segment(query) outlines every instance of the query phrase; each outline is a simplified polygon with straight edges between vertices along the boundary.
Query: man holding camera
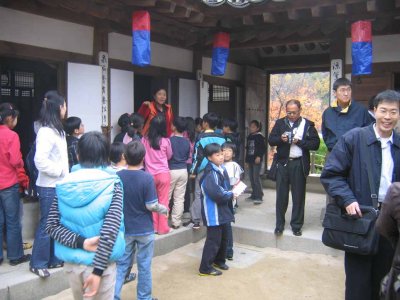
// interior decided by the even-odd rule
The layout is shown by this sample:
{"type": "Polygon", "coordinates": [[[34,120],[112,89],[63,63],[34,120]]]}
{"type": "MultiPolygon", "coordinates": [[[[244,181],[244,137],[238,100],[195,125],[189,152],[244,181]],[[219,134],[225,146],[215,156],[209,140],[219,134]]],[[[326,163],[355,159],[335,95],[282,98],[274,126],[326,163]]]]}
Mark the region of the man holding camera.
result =
{"type": "Polygon", "coordinates": [[[317,131],[313,122],[301,116],[301,103],[297,100],[289,100],[286,104],[286,117],[277,120],[269,136],[268,142],[270,146],[277,146],[277,157],[278,163],[276,185],[276,222],[275,235],[278,236],[282,235],[285,225],[285,215],[288,206],[289,190],[289,185],[291,190],[293,205],[290,225],[295,236],[301,236],[304,219],[305,194],[306,190],[306,179],[310,170],[310,150],[318,150],[320,141],[317,131]]]}

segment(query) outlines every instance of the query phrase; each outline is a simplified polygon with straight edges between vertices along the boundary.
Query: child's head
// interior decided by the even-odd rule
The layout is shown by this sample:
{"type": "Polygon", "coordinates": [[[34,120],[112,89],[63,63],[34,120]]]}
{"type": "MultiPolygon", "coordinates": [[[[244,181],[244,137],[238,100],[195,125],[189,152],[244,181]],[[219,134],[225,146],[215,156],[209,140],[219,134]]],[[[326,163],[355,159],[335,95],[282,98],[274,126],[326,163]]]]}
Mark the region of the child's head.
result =
{"type": "Polygon", "coordinates": [[[224,162],[224,156],[220,145],[216,143],[211,143],[207,145],[204,150],[204,153],[208,160],[218,166],[222,165],[224,162]]]}
{"type": "Polygon", "coordinates": [[[162,137],[167,137],[166,122],[166,118],[162,115],[157,115],[151,120],[148,134],[148,138],[150,142],[151,147],[154,149],[159,150],[160,148],[160,141],[162,137]]]}
{"type": "Polygon", "coordinates": [[[85,168],[91,168],[106,167],[108,164],[108,158],[110,150],[109,142],[104,135],[98,132],[93,131],[85,133],[79,140],[78,145],[78,159],[81,166],[85,168]]]}
{"type": "Polygon", "coordinates": [[[219,120],[220,120],[218,115],[215,113],[211,112],[204,114],[203,119],[202,126],[204,130],[206,130],[210,129],[214,130],[218,124],[219,120]]]}
{"type": "Polygon", "coordinates": [[[127,131],[128,128],[131,122],[130,117],[131,116],[127,113],[125,113],[121,115],[118,120],[118,124],[121,128],[122,131],[127,131]]]}
{"type": "Polygon", "coordinates": [[[187,122],[185,118],[178,116],[173,120],[172,129],[173,132],[182,134],[186,129],[187,125],[187,122]]]}
{"type": "Polygon", "coordinates": [[[142,165],[143,161],[146,151],[143,145],[140,141],[136,140],[134,140],[126,145],[125,156],[126,161],[129,166],[137,166],[142,165]]]}
{"type": "Polygon", "coordinates": [[[138,113],[132,113],[130,117],[130,125],[127,132],[130,137],[133,137],[135,134],[140,133],[143,127],[144,122],[144,118],[138,113]]]}
{"type": "Polygon", "coordinates": [[[54,90],[46,92],[42,105],[40,113],[40,119],[41,125],[54,128],[59,134],[63,136],[64,134],[62,121],[60,120],[64,119],[67,109],[65,97],[60,94],[54,90]]]}
{"type": "Polygon", "coordinates": [[[236,132],[238,125],[237,121],[233,119],[229,118],[225,118],[222,123],[223,133],[229,133],[236,132]]]}
{"type": "Polygon", "coordinates": [[[15,107],[10,103],[3,103],[1,104],[0,105],[0,125],[5,125],[11,129],[15,128],[15,125],[16,127],[18,121],[19,111],[15,109],[15,107]]]}
{"type": "Polygon", "coordinates": [[[80,118],[78,117],[70,117],[66,119],[64,123],[64,129],[67,134],[71,136],[79,136],[83,134],[84,134],[84,126],[80,118]]]}
{"type": "Polygon", "coordinates": [[[126,149],[126,145],[124,143],[120,142],[115,142],[111,144],[110,149],[110,153],[109,157],[110,161],[116,165],[126,165],[126,161],[125,156],[124,154],[126,149]]]}
{"type": "Polygon", "coordinates": [[[235,157],[236,149],[236,145],[233,143],[226,142],[221,146],[224,156],[224,160],[225,162],[229,162],[233,160],[233,157],[235,157]]]}
{"type": "Polygon", "coordinates": [[[199,117],[198,116],[195,120],[195,129],[197,133],[200,133],[203,129],[202,125],[203,121],[203,119],[199,117]]]}
{"type": "Polygon", "coordinates": [[[252,120],[250,123],[249,129],[250,133],[255,133],[260,132],[262,128],[262,123],[257,120],[252,120]]]}

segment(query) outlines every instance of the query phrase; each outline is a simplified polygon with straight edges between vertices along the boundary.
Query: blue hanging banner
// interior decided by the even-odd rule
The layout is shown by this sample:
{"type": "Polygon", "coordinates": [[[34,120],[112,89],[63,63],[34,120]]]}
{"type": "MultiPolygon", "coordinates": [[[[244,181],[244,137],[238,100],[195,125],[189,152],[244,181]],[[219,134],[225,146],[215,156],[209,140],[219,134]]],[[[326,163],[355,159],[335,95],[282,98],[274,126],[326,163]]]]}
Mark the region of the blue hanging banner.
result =
{"type": "Polygon", "coordinates": [[[352,75],[364,75],[372,73],[372,28],[371,21],[359,21],[352,24],[351,30],[352,44],[352,75]]]}
{"type": "Polygon", "coordinates": [[[132,14],[132,64],[142,67],[150,65],[151,61],[151,56],[150,33],[150,14],[146,11],[137,11],[132,14]]]}
{"type": "Polygon", "coordinates": [[[214,39],[213,45],[212,60],[211,74],[215,76],[223,76],[225,73],[229,52],[230,37],[229,33],[220,32],[215,34],[214,39]]]}

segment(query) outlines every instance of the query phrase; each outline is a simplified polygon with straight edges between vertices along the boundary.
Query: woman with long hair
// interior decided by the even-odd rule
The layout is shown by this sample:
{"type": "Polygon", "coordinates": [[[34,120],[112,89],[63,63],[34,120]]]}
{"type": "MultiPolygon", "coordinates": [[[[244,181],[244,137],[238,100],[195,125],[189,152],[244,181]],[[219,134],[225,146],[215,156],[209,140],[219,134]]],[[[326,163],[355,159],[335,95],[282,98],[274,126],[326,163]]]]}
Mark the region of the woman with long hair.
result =
{"type": "MultiPolygon", "coordinates": [[[[167,138],[166,125],[166,121],[163,115],[157,115],[151,120],[148,135],[142,138],[142,142],[145,147],[146,151],[144,162],[145,162],[145,170],[153,175],[156,186],[157,194],[159,203],[167,207],[168,207],[168,198],[171,178],[168,164],[168,160],[172,157],[171,141],[167,138]]],[[[169,233],[170,229],[168,225],[168,221],[167,216],[153,213],[154,228],[156,233],[161,234],[169,233]]]]}
{"type": "Polygon", "coordinates": [[[24,165],[20,149],[20,141],[18,135],[12,130],[17,124],[19,113],[11,103],[4,103],[0,105],[0,167],[0,258],[0,265],[3,261],[3,228],[6,227],[7,255],[10,265],[17,265],[30,260],[31,255],[24,255],[20,217],[20,206],[21,204],[19,192],[20,187],[27,188],[28,184],[28,180],[24,170],[24,165]]]}
{"type": "Polygon", "coordinates": [[[141,133],[144,137],[148,133],[151,121],[155,116],[160,115],[164,116],[166,123],[166,131],[167,137],[171,136],[172,132],[171,128],[172,122],[174,118],[171,105],[166,103],[167,99],[167,93],[166,89],[162,88],[156,88],[153,93],[153,101],[147,101],[143,102],[138,111],[139,114],[145,119],[143,128],[141,133]]]}
{"type": "Polygon", "coordinates": [[[65,98],[56,91],[53,90],[46,92],[40,113],[40,119],[41,127],[38,132],[36,140],[36,151],[34,161],[39,172],[36,184],[39,196],[40,214],[40,222],[35,237],[30,265],[30,271],[40,277],[45,278],[50,276],[48,269],[62,267],[63,263],[54,254],[54,242],[45,231],[45,228],[50,207],[56,195],[55,188],[56,183],[66,176],[69,172],[67,146],[65,134],[63,127],[62,120],[65,116],[67,108],[65,98]]]}

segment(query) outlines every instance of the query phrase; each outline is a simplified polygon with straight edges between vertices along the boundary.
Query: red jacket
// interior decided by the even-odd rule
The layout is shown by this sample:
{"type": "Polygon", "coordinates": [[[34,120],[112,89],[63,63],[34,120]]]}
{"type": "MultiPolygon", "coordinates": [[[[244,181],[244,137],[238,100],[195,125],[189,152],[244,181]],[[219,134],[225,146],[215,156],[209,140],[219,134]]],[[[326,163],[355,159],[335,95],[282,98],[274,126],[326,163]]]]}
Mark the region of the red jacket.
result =
{"type": "MultiPolygon", "coordinates": [[[[145,120],[143,128],[141,132],[143,136],[147,135],[149,128],[151,120],[158,114],[158,111],[156,107],[155,101],[150,102],[150,107],[145,104],[142,104],[138,111],[139,114],[143,116],[145,120]]],[[[172,131],[171,127],[173,119],[173,114],[171,105],[167,104],[164,104],[164,105],[166,109],[165,113],[166,121],[167,129],[166,127],[168,137],[172,135],[172,131]]]]}
{"type": "Polygon", "coordinates": [[[0,125],[0,190],[8,188],[14,185],[19,182],[18,175],[18,169],[23,168],[24,164],[22,158],[20,150],[20,141],[17,133],[11,130],[5,125],[0,125]]]}

